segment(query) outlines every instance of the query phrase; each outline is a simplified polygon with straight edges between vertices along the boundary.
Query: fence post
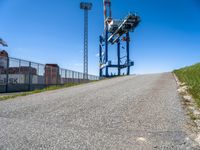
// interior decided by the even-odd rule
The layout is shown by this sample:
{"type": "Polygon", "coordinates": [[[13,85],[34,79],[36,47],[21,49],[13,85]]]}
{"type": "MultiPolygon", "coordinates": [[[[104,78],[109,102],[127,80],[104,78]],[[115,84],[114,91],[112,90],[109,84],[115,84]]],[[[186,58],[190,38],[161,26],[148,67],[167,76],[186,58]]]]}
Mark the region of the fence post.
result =
{"type": "Polygon", "coordinates": [[[80,83],[80,73],[78,71],[78,83],[80,83]]]}
{"type": "Polygon", "coordinates": [[[8,91],[8,86],[9,82],[8,84],[9,76],[9,57],[6,57],[7,61],[6,59],[7,62],[6,63],[7,67],[6,65],[6,94],[8,91]]]}
{"type": "Polygon", "coordinates": [[[37,64],[37,78],[38,76],[37,84],[41,84],[39,82],[39,64],[37,64]]]}
{"type": "Polygon", "coordinates": [[[65,71],[66,71],[67,84],[71,82],[70,79],[70,71],[66,69],[65,71]]]}
{"type": "Polygon", "coordinates": [[[47,69],[45,64],[44,66],[44,74],[43,72],[44,76],[44,85],[46,89],[47,85],[46,87],[47,80],[46,77],[47,79],[46,75],[47,77],[46,73],[47,75],[47,69]]]}
{"type": "Polygon", "coordinates": [[[72,81],[74,84],[74,71],[72,71],[72,81]]]}
{"type": "MultiPolygon", "coordinates": [[[[19,59],[19,75],[20,77],[21,71],[21,59],[19,59]]],[[[17,84],[21,84],[21,78],[19,77],[19,83],[17,84]]]]}
{"type": "Polygon", "coordinates": [[[29,62],[29,77],[28,81],[29,79],[28,89],[30,92],[31,88],[31,62],[29,62]]]}
{"type": "Polygon", "coordinates": [[[65,71],[65,75],[64,84],[66,83],[67,79],[67,70],[63,70],[65,71]]]}

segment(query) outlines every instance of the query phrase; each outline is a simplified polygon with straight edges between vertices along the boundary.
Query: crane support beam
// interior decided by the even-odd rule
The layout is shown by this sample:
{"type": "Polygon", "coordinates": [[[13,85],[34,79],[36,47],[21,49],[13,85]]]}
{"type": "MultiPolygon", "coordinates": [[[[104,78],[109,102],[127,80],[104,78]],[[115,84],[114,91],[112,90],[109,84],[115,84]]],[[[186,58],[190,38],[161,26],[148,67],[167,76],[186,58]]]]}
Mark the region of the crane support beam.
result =
{"type": "Polygon", "coordinates": [[[121,61],[120,56],[121,58],[120,53],[120,48],[121,44],[118,40],[117,47],[117,51],[118,65],[118,76],[122,75],[121,74],[121,69],[120,64],[121,66],[121,61]]]}

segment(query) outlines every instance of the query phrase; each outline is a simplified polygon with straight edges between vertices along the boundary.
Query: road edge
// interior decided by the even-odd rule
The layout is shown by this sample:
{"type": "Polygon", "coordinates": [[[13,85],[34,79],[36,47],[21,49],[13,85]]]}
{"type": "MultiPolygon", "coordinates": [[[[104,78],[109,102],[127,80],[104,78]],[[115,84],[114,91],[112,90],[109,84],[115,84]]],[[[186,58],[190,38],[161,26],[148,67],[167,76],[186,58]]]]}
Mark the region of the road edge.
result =
{"type": "Polygon", "coordinates": [[[194,143],[195,148],[200,149],[200,111],[196,104],[194,99],[192,97],[188,92],[188,87],[185,83],[181,83],[175,73],[172,73],[177,84],[177,91],[178,93],[181,98],[181,104],[186,113],[187,118],[189,118],[189,121],[186,128],[189,130],[189,134],[188,134],[190,138],[194,143]]]}

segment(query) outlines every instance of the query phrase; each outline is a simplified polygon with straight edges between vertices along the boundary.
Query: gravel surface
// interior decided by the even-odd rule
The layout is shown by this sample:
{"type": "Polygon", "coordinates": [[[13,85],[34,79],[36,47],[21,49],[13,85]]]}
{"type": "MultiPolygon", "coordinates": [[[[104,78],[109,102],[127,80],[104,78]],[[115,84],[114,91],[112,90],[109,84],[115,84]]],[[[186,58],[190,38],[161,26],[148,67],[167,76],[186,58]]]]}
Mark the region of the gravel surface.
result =
{"type": "Polygon", "coordinates": [[[19,97],[12,100],[4,101],[0,101],[0,150],[33,149],[79,149],[83,150],[106,149],[121,149],[144,150],[158,149],[165,150],[172,150],[199,149],[193,147],[193,144],[187,135],[186,126],[187,121],[180,103],[180,98],[177,93],[177,86],[172,73],[165,73],[163,74],[158,74],[134,76],[123,77],[91,83],[74,87],[31,95],[24,97],[19,97]]]}

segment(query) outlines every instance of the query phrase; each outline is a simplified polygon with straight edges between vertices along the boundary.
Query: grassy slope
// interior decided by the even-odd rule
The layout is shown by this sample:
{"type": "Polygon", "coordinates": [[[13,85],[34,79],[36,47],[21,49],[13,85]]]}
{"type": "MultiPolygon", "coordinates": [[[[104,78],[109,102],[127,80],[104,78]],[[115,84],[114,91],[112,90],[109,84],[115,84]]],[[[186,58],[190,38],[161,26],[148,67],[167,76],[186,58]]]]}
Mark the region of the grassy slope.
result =
{"type": "Polygon", "coordinates": [[[39,93],[47,91],[55,90],[69,87],[78,85],[81,83],[67,83],[69,84],[55,86],[51,86],[44,89],[32,91],[22,93],[14,95],[8,96],[0,96],[0,101],[3,100],[11,99],[16,97],[23,96],[27,96],[27,95],[39,93]]]}
{"type": "Polygon", "coordinates": [[[177,70],[174,71],[174,72],[181,82],[187,83],[186,84],[189,88],[189,92],[193,97],[196,101],[197,104],[200,108],[200,63],[196,64],[192,66],[187,67],[177,70]]]}

